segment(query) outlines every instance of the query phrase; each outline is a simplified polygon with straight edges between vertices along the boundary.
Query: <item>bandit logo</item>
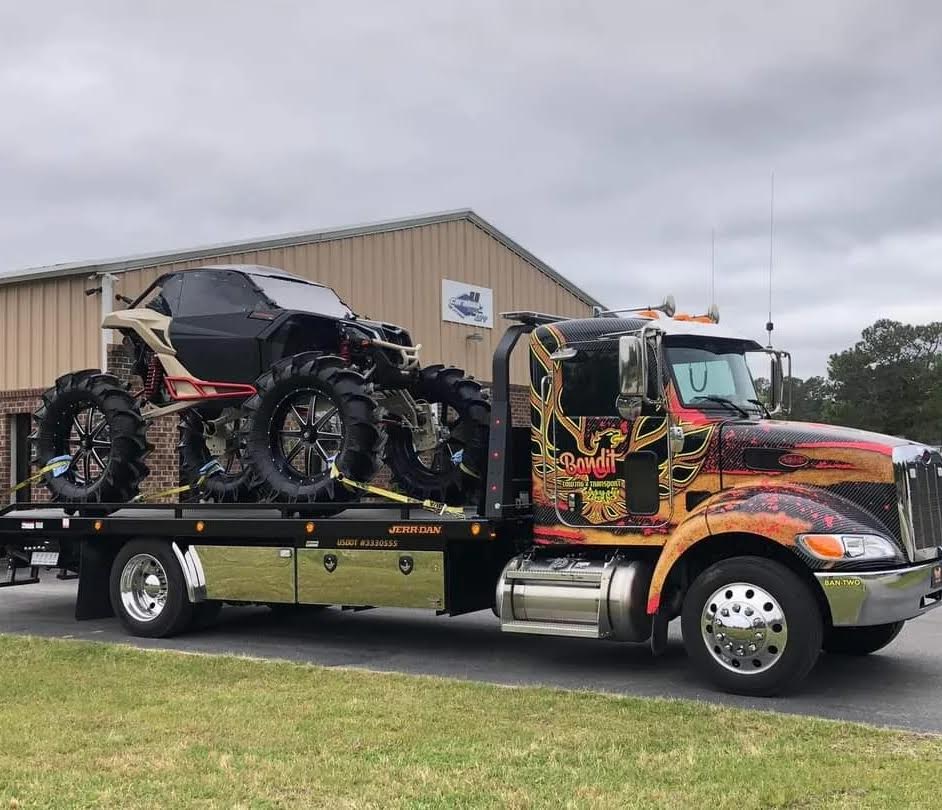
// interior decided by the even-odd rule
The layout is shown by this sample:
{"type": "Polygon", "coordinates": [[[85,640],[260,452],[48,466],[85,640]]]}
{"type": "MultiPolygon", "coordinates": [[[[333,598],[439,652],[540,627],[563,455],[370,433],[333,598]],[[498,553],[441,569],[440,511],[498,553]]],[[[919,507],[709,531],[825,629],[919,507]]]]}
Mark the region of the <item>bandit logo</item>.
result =
{"type": "Polygon", "coordinates": [[[559,455],[559,461],[568,476],[575,477],[592,477],[596,479],[602,479],[615,475],[617,458],[614,450],[607,449],[592,457],[585,457],[577,458],[572,452],[565,452],[559,455]]]}
{"type": "Polygon", "coordinates": [[[414,569],[414,559],[410,556],[401,556],[398,561],[399,569],[402,574],[408,576],[414,569]]]}

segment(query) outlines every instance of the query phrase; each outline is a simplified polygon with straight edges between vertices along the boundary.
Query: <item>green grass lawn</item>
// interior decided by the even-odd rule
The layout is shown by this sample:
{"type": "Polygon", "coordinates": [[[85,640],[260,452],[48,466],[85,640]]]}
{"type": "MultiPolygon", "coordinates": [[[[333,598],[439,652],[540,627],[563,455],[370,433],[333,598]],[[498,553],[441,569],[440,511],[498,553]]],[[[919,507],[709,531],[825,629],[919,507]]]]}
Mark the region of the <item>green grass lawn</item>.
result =
{"type": "Polygon", "coordinates": [[[10,807],[284,807],[634,807],[861,807],[938,806],[942,800],[942,739],[825,721],[727,709],[690,702],[620,698],[539,688],[515,689],[429,678],[335,670],[294,664],[134,650],[118,646],[0,636],[0,683],[4,700],[0,718],[0,810],[10,807]]]}

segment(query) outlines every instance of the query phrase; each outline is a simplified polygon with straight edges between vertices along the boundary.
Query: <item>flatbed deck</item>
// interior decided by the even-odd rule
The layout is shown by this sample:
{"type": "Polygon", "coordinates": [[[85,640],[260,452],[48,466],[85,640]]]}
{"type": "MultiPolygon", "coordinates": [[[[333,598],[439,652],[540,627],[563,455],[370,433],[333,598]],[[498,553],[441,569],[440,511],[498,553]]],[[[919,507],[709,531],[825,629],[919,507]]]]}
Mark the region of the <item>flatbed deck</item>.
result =
{"type": "Polygon", "coordinates": [[[339,538],[399,535],[403,541],[413,537],[418,543],[403,542],[402,546],[428,546],[428,539],[455,540],[495,536],[496,524],[469,508],[462,516],[449,513],[441,515],[416,506],[394,506],[381,502],[355,502],[336,512],[336,507],[286,504],[215,504],[209,503],[78,505],[67,510],[51,504],[13,504],[0,510],[0,541],[32,535],[58,539],[148,535],[198,539],[205,543],[222,540],[229,542],[276,543],[303,546],[316,540],[326,545],[339,538]]]}
{"type": "Polygon", "coordinates": [[[313,588],[324,603],[407,607],[420,604],[455,615],[492,606],[495,580],[508,559],[533,535],[527,517],[488,520],[469,507],[463,514],[438,514],[418,506],[362,501],[347,503],[340,512],[337,505],[176,503],[172,504],[78,504],[65,508],[52,504],[16,504],[0,509],[0,556],[7,556],[9,575],[0,587],[36,583],[44,569],[58,568],[61,576],[79,575],[76,618],[98,618],[112,614],[113,606],[109,599],[109,577],[115,557],[127,543],[148,543],[173,549],[191,585],[204,589],[202,598],[225,601],[302,602],[313,588]],[[342,572],[323,580],[325,568],[342,572]]]}

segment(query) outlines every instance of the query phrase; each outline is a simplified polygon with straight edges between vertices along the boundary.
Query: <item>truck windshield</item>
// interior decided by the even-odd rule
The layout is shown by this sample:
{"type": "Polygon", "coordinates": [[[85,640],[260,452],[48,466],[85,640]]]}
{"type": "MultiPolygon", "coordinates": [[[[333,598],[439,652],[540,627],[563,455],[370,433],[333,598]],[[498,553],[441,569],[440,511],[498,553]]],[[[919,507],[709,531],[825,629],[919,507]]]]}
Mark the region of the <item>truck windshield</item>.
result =
{"type": "Polygon", "coordinates": [[[717,341],[712,343],[682,344],[666,344],[665,349],[676,390],[683,405],[692,407],[755,413],[761,412],[754,383],[747,364],[743,347],[731,341],[717,341]]]}
{"type": "Polygon", "coordinates": [[[251,280],[273,304],[283,309],[305,311],[340,318],[350,318],[354,315],[331,288],[305,282],[305,281],[257,275],[252,275],[251,280]]]}

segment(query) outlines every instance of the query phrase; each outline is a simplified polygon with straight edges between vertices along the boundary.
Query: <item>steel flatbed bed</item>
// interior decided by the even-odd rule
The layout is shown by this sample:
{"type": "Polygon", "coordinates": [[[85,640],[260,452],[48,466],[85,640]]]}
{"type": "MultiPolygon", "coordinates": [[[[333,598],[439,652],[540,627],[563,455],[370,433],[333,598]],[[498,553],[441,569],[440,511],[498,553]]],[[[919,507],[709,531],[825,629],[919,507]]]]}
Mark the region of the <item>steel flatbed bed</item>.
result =
{"type": "Polygon", "coordinates": [[[16,503],[0,510],[0,549],[5,550],[10,573],[2,587],[36,583],[43,569],[59,568],[59,577],[79,576],[76,619],[97,618],[113,615],[114,560],[128,547],[150,544],[150,553],[159,556],[154,547],[166,548],[180,566],[191,601],[281,604],[338,604],[344,606],[426,607],[452,616],[493,606],[493,586],[504,564],[533,537],[527,510],[495,520],[482,517],[473,509],[440,515],[418,506],[362,501],[347,504],[338,512],[338,505],[177,503],[171,504],[76,504],[67,509],[51,504],[16,503]]]}
{"type": "MultiPolygon", "coordinates": [[[[487,536],[506,520],[492,521],[478,516],[476,510],[469,509],[461,516],[450,513],[440,515],[416,506],[365,501],[348,504],[338,513],[336,505],[174,503],[170,504],[111,504],[77,505],[67,510],[52,504],[12,504],[0,510],[0,536],[19,535],[29,532],[57,538],[84,536],[123,536],[143,534],[180,537],[197,537],[202,541],[213,539],[240,540],[265,544],[274,539],[293,540],[301,547],[315,537],[324,543],[349,535],[385,533],[394,525],[411,524],[436,526],[435,536],[444,539],[476,538],[486,531],[487,536]]],[[[412,532],[401,530],[403,536],[430,536],[430,530],[416,529],[412,532]]]]}

